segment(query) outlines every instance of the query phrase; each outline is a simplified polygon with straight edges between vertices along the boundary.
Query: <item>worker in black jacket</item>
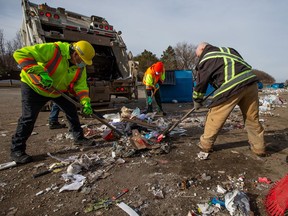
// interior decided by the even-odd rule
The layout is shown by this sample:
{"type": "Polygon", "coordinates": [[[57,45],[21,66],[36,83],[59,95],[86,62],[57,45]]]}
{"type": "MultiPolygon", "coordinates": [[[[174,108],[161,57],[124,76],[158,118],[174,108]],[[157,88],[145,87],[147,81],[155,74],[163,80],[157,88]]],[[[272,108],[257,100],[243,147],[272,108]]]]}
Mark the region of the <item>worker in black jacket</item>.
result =
{"type": "Polygon", "coordinates": [[[199,60],[196,66],[197,75],[196,82],[193,93],[194,107],[197,111],[202,105],[203,99],[209,83],[216,89],[213,96],[213,99],[209,107],[210,108],[206,118],[204,133],[200,138],[198,145],[203,151],[208,152],[213,151],[213,147],[219,132],[223,126],[226,120],[236,105],[239,105],[241,110],[248,135],[248,140],[252,151],[259,156],[266,156],[264,140],[264,130],[259,120],[259,112],[258,89],[257,83],[258,79],[254,73],[252,73],[252,68],[241,56],[235,49],[226,47],[217,47],[202,41],[196,48],[196,55],[199,59],[199,60]]]}

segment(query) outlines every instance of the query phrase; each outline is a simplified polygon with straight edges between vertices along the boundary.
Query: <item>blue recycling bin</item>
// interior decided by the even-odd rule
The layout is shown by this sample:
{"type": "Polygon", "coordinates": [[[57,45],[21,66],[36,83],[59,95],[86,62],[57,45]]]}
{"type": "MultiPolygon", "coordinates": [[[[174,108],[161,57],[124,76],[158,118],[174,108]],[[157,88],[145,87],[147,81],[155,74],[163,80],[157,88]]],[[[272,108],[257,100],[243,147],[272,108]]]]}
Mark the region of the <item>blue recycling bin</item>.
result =
{"type": "Polygon", "coordinates": [[[171,103],[175,101],[180,102],[192,102],[193,84],[193,75],[191,70],[174,70],[172,71],[166,71],[166,77],[164,82],[161,86],[160,88],[161,100],[163,103],[171,103]]]}

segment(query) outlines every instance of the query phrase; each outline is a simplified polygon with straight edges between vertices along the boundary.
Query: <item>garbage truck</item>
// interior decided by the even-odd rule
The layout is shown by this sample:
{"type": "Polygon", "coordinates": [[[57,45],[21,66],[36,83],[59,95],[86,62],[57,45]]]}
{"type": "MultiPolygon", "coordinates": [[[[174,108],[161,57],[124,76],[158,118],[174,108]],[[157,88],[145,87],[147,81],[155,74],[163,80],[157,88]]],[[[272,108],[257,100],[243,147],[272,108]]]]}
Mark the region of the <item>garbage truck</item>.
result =
{"type": "Polygon", "coordinates": [[[87,72],[87,81],[89,88],[89,92],[92,106],[109,105],[112,97],[124,97],[130,100],[134,99],[138,99],[137,80],[137,72],[138,66],[137,62],[133,61],[133,57],[131,52],[127,52],[127,48],[121,35],[121,31],[116,31],[113,25],[109,24],[105,18],[94,15],[88,16],[67,10],[62,7],[49,7],[46,3],[40,4],[36,4],[26,0],[22,0],[23,20],[20,32],[23,45],[28,46],[41,43],[61,41],[72,43],[81,40],[85,40],[91,43],[95,49],[96,53],[91,66],[86,66],[87,72]]]}

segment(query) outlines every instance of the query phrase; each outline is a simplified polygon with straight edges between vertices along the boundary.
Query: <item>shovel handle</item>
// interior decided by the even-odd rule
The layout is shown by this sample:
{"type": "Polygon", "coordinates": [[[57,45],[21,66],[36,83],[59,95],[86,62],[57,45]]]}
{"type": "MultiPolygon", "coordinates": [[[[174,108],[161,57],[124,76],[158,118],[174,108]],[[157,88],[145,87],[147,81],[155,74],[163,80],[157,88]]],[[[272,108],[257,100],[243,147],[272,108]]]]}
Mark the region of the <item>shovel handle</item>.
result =
{"type": "MultiPolygon", "coordinates": [[[[182,117],[181,118],[181,119],[176,122],[170,127],[166,128],[161,135],[164,136],[168,133],[169,133],[181,122],[188,116],[193,112],[195,111],[195,108],[194,107],[189,111],[182,117]]],[[[203,100],[204,101],[214,93],[216,89],[215,90],[209,93],[203,100]]]]}
{"type": "Polygon", "coordinates": [[[52,172],[52,170],[44,170],[44,171],[37,173],[33,175],[33,178],[35,178],[48,174],[52,172]]]}
{"type": "MultiPolygon", "coordinates": [[[[124,134],[112,126],[104,120],[103,116],[101,117],[98,113],[98,115],[93,112],[92,117],[96,119],[101,122],[101,123],[105,125],[115,132],[117,133],[117,135],[121,137],[123,134],[124,136],[124,134]]],[[[77,107],[79,108],[83,108],[83,106],[78,102],[74,100],[70,97],[64,93],[54,87],[51,87],[51,89],[55,91],[72,103],[77,107]]]]}

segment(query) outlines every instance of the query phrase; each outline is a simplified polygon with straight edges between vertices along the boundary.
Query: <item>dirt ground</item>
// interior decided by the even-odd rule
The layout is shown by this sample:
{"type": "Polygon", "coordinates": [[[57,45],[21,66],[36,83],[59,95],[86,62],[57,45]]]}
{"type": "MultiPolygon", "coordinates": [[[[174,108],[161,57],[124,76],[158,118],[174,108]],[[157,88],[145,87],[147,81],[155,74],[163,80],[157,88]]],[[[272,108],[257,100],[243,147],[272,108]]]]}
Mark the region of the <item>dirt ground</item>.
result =
{"type": "MultiPolygon", "coordinates": [[[[207,203],[214,197],[219,197],[223,196],[216,191],[218,185],[230,190],[236,187],[242,188],[250,200],[250,207],[255,215],[266,215],[263,201],[272,184],[257,183],[259,177],[266,177],[275,182],[284,176],[288,171],[287,159],[288,151],[288,130],[287,126],[288,118],[288,112],[287,107],[281,106],[261,116],[265,130],[265,137],[271,156],[266,158],[260,158],[251,153],[248,147],[247,138],[241,117],[238,114],[238,119],[228,122],[218,137],[214,152],[210,154],[207,160],[200,160],[197,156],[199,150],[196,145],[203,130],[203,123],[187,121],[180,126],[187,130],[183,135],[175,134],[165,140],[171,148],[169,152],[162,154],[155,154],[148,150],[139,151],[132,156],[123,158],[125,163],[115,163],[108,169],[104,169],[101,163],[95,165],[87,170],[83,170],[80,174],[87,177],[90,171],[105,170],[105,175],[98,179],[89,178],[79,190],[58,192],[65,183],[61,176],[66,171],[66,167],[56,173],[50,173],[34,179],[32,175],[46,169],[58,160],[47,156],[48,152],[57,157],[66,158],[70,156],[93,155],[99,155],[103,160],[111,157],[114,141],[106,142],[101,138],[101,134],[93,138],[99,143],[95,147],[86,149],[73,147],[70,139],[56,139],[63,134],[67,133],[67,129],[49,130],[47,123],[49,112],[40,113],[34,129],[35,135],[31,136],[27,142],[27,153],[33,156],[34,162],[0,171],[0,215],[27,215],[31,216],[76,215],[128,215],[114,203],[106,209],[102,208],[85,214],[85,210],[90,204],[113,196],[127,187],[129,192],[118,198],[143,216],[171,215],[175,216],[186,215],[192,210],[197,211],[197,204],[207,203]],[[232,122],[237,127],[229,127],[232,122]]],[[[0,87],[0,96],[1,100],[0,109],[0,164],[11,161],[9,157],[11,137],[15,131],[18,118],[21,113],[21,97],[19,88],[0,87]]],[[[191,103],[166,103],[162,105],[168,114],[165,118],[170,121],[178,119],[191,109],[191,103]]],[[[112,107],[119,108],[125,106],[132,109],[138,107],[143,111],[145,107],[144,95],[140,88],[140,99],[129,103],[124,99],[113,99],[112,107]]],[[[204,119],[207,109],[191,114],[190,119],[204,119]]],[[[101,126],[98,121],[80,118],[82,123],[95,123],[101,126]]],[[[228,211],[222,208],[216,215],[229,215],[228,211]]],[[[279,93],[283,99],[288,100],[288,92],[279,93]]],[[[61,112],[60,118],[66,120],[61,112]]]]}

